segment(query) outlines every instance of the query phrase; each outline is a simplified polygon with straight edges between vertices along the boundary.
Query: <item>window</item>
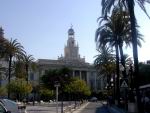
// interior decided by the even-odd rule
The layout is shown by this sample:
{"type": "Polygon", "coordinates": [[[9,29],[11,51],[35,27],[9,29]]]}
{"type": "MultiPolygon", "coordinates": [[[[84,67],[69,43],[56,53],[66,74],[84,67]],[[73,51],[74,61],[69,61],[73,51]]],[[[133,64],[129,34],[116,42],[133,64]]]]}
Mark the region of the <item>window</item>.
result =
{"type": "Polygon", "coordinates": [[[34,80],[34,73],[31,73],[30,76],[30,80],[34,80]]]}

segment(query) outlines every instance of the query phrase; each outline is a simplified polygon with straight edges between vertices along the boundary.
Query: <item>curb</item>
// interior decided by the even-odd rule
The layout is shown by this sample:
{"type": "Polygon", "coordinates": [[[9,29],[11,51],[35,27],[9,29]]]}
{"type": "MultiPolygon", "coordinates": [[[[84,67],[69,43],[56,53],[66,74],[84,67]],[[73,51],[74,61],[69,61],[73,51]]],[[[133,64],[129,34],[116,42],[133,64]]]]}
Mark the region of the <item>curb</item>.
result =
{"type": "Polygon", "coordinates": [[[85,102],[87,103],[83,103],[81,106],[77,107],[74,111],[71,112],[74,113],[78,113],[86,107],[89,103],[90,102],[85,102]]]}

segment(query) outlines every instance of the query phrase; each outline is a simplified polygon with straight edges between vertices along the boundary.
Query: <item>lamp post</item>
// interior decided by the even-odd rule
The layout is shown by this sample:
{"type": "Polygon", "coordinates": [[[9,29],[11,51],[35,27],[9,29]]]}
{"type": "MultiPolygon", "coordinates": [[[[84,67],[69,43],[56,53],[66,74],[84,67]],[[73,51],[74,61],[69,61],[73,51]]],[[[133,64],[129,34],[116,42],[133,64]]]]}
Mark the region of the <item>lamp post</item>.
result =
{"type": "MultiPolygon", "coordinates": [[[[64,104],[63,106],[64,96],[63,92],[64,94],[63,89],[63,84],[61,87],[62,96],[61,103],[61,113],[63,113],[63,108],[64,104]]],[[[65,85],[67,81],[66,78],[68,78],[68,74],[66,74],[64,76],[65,80],[63,82],[65,85]]]]}
{"type": "Polygon", "coordinates": [[[54,85],[56,88],[56,113],[58,113],[58,87],[60,87],[60,85],[57,81],[55,85],[54,85]]]}

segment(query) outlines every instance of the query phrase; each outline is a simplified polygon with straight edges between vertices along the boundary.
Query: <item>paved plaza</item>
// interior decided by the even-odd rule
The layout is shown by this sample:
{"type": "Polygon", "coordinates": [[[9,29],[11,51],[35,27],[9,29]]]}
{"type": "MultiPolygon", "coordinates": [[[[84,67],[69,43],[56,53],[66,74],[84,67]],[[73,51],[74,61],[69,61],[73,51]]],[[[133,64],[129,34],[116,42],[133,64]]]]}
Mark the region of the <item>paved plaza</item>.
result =
{"type": "MultiPolygon", "coordinates": [[[[56,103],[55,102],[53,103],[47,103],[41,104],[37,104],[33,106],[34,105],[27,105],[26,109],[27,111],[27,113],[56,113],[56,103]]],[[[71,102],[63,102],[64,110],[67,108],[68,110],[69,107],[72,108],[74,107],[74,102],[73,101],[71,102]]],[[[58,105],[58,113],[62,112],[61,111],[61,102],[59,102],[58,105]]]]}
{"type": "MultiPolygon", "coordinates": [[[[82,105],[77,107],[77,109],[72,109],[68,111],[68,110],[63,113],[124,113],[126,112],[120,109],[115,106],[108,106],[103,104],[103,102],[99,101],[97,102],[87,102],[83,104],[82,105]]],[[[53,104],[45,105],[41,105],[31,106],[33,105],[27,106],[27,113],[56,113],[56,105],[54,102],[53,104]]],[[[61,103],[59,103],[58,109],[58,113],[61,113],[61,103]]],[[[67,102],[63,105],[65,106],[64,108],[65,110],[66,106],[68,106],[68,103],[67,102]]]]}

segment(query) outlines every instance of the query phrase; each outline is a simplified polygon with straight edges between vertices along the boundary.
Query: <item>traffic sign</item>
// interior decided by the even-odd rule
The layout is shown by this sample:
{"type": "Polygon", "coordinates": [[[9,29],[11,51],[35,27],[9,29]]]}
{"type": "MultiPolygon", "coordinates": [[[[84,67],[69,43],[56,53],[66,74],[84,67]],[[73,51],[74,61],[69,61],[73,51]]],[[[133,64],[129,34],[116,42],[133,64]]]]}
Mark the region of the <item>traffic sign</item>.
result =
{"type": "Polygon", "coordinates": [[[120,87],[123,88],[128,88],[128,80],[126,79],[122,79],[120,82],[120,87]]]}

